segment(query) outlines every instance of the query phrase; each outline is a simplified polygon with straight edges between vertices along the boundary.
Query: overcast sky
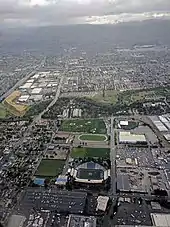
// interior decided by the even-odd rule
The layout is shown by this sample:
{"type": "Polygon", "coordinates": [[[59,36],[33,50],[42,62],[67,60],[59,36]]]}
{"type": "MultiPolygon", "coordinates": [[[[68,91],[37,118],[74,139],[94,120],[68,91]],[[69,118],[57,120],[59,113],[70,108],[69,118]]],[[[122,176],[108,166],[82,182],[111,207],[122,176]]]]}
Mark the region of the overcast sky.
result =
{"type": "Polygon", "coordinates": [[[116,15],[119,17],[119,15],[139,15],[144,12],[162,12],[160,11],[170,12],[170,0],[0,0],[0,24],[5,25],[12,25],[16,26],[21,25],[36,25],[60,24],[77,23],[85,23],[87,18],[91,16],[116,15]]]}

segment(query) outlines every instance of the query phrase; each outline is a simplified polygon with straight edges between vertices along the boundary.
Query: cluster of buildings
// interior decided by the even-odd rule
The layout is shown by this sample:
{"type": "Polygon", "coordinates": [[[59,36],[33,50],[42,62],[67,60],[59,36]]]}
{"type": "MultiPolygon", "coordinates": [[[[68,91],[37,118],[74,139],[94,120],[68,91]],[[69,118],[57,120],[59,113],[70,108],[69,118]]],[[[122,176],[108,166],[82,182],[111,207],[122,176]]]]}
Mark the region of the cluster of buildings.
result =
{"type": "Polygon", "coordinates": [[[165,114],[167,115],[157,116],[151,116],[149,117],[157,130],[158,130],[169,143],[170,139],[170,114],[165,114]]]}
{"type": "Polygon", "coordinates": [[[81,93],[86,92],[91,92],[107,90],[115,90],[120,91],[142,89],[153,88],[163,86],[168,86],[169,82],[169,78],[168,73],[170,69],[169,64],[170,59],[169,50],[165,47],[157,47],[159,48],[154,47],[148,48],[140,48],[124,49],[118,48],[111,52],[107,53],[101,53],[94,56],[86,56],[69,59],[67,63],[68,67],[67,77],[65,81],[62,89],[62,93],[73,93],[77,92],[81,93]]]}
{"type": "Polygon", "coordinates": [[[22,103],[28,103],[30,104],[35,102],[42,101],[48,99],[50,99],[56,91],[56,89],[57,89],[60,77],[60,73],[58,72],[52,72],[48,71],[46,72],[41,72],[37,73],[31,77],[23,84],[19,87],[19,91],[21,92],[21,96],[19,97],[18,101],[22,103]]]}
{"type": "Polygon", "coordinates": [[[1,83],[0,92],[0,96],[2,96],[12,88],[20,79],[22,84],[22,79],[28,74],[35,69],[36,66],[41,63],[42,58],[41,56],[37,56],[29,55],[31,54],[24,52],[26,53],[24,53],[20,55],[1,55],[0,58],[0,85],[1,83]]]}

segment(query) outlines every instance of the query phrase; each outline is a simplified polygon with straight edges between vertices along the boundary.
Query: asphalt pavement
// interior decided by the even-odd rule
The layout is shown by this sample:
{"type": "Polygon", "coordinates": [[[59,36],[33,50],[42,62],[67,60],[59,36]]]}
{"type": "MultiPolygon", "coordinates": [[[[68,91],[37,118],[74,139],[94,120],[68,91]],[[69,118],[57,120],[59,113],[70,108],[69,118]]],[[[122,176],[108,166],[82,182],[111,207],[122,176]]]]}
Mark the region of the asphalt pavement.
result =
{"type": "Polygon", "coordinates": [[[115,195],[116,193],[116,164],[115,166],[116,158],[115,142],[114,129],[113,125],[114,123],[114,118],[112,115],[111,120],[111,126],[110,124],[111,129],[110,142],[110,152],[111,168],[111,191],[112,195],[115,195]]]}

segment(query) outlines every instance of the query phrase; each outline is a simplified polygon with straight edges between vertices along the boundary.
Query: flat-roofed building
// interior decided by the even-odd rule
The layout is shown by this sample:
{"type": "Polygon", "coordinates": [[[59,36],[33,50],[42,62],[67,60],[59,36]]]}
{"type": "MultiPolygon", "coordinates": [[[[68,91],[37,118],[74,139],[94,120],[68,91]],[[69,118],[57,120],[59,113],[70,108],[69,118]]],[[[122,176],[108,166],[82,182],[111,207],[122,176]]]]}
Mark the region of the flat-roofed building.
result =
{"type": "Polygon", "coordinates": [[[21,95],[18,100],[18,101],[22,102],[26,102],[29,98],[29,95],[21,95]]]}
{"type": "Polygon", "coordinates": [[[128,121],[121,121],[118,123],[122,126],[128,126],[128,121]]]}
{"type": "Polygon", "coordinates": [[[131,132],[127,132],[124,131],[120,132],[119,133],[119,143],[134,143],[132,144],[139,143],[144,143],[148,142],[146,140],[146,138],[144,134],[132,134],[131,132]]]}
{"type": "Polygon", "coordinates": [[[30,92],[33,94],[39,94],[41,92],[42,88],[35,88],[30,92]]]}
{"type": "Polygon", "coordinates": [[[7,227],[23,227],[24,223],[26,219],[26,217],[21,215],[12,215],[9,220],[7,227]]]}
{"type": "Polygon", "coordinates": [[[27,89],[31,87],[32,83],[33,82],[26,82],[26,83],[20,86],[19,88],[23,89],[27,89]]]}
{"type": "Polygon", "coordinates": [[[76,215],[69,215],[68,224],[67,222],[67,227],[96,227],[96,218],[94,216],[90,216],[86,217],[88,216],[76,215]]]}
{"type": "Polygon", "coordinates": [[[97,206],[96,210],[98,211],[98,210],[106,212],[104,211],[106,210],[109,199],[109,197],[107,196],[98,196],[97,201],[97,206]]]}
{"type": "Polygon", "coordinates": [[[154,226],[165,227],[169,227],[170,225],[170,214],[156,213],[151,213],[151,218],[154,226]]]}

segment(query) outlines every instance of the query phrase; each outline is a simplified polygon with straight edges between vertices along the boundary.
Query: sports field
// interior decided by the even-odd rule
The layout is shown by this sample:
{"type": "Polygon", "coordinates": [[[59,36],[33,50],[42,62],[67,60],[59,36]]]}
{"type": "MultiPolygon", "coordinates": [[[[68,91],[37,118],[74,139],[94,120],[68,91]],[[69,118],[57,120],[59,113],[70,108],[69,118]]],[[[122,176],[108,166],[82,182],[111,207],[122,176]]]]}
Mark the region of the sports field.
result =
{"type": "Polygon", "coordinates": [[[61,131],[72,132],[82,132],[86,133],[101,134],[106,134],[106,127],[104,121],[100,119],[91,119],[87,120],[82,119],[78,120],[67,120],[63,121],[63,122],[60,129],[61,131]]]}
{"type": "Polygon", "coordinates": [[[80,168],[82,169],[78,169],[77,176],[77,178],[84,179],[95,180],[99,180],[103,179],[104,175],[103,170],[99,169],[84,169],[80,168]]]}
{"type": "Polygon", "coordinates": [[[90,134],[84,134],[79,136],[79,140],[84,141],[107,141],[107,137],[104,135],[90,134]]]}
{"type": "Polygon", "coordinates": [[[2,119],[6,117],[7,116],[7,112],[3,104],[1,102],[0,105],[0,118],[2,118],[2,119]]]}
{"type": "Polygon", "coordinates": [[[110,154],[110,149],[108,148],[92,148],[86,147],[88,148],[83,147],[85,148],[73,148],[72,152],[71,153],[71,157],[73,158],[77,158],[92,157],[98,157],[109,158],[110,154]]]}
{"type": "Polygon", "coordinates": [[[64,164],[65,164],[65,161],[61,160],[54,160],[44,159],[46,160],[42,160],[39,166],[35,175],[38,176],[49,177],[53,177],[57,176],[62,172],[64,164]]]}

